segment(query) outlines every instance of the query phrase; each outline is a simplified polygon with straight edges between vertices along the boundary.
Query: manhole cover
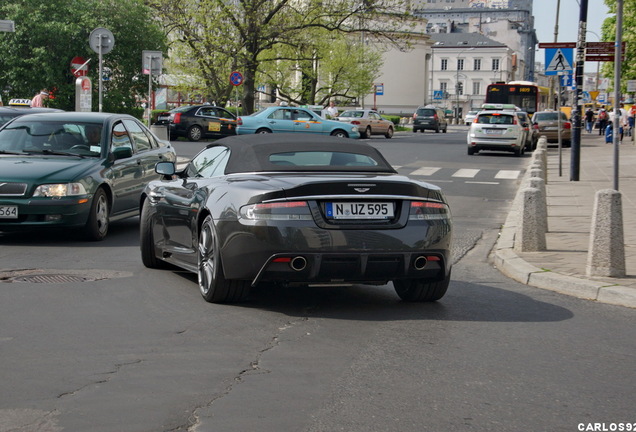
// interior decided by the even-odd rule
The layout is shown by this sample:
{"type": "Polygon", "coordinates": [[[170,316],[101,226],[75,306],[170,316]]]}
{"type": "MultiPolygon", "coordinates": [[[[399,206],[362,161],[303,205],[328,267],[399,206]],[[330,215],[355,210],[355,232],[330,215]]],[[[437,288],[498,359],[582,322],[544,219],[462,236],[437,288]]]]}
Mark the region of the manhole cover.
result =
{"type": "Polygon", "coordinates": [[[84,277],[74,275],[60,274],[39,274],[37,275],[21,276],[9,279],[14,282],[41,283],[63,283],[82,282],[95,279],[88,279],[84,277]]]}

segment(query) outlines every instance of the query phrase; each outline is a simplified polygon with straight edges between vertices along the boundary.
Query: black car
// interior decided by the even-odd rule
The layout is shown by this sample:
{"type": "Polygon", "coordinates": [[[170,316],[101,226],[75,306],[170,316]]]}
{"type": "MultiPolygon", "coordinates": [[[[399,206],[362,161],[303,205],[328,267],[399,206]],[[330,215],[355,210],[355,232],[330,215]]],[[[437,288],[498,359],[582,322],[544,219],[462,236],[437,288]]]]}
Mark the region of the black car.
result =
{"type": "Polygon", "coordinates": [[[158,161],[176,161],[176,155],[169,142],[161,141],[134,117],[122,114],[63,112],[55,113],[23,115],[12,120],[0,128],[0,232],[24,232],[40,229],[70,228],[80,233],[88,240],[103,240],[107,234],[110,222],[140,214],[139,198],[147,182],[159,178],[154,169],[158,161]]]}
{"type": "Polygon", "coordinates": [[[159,115],[156,124],[168,126],[170,139],[174,140],[179,137],[184,137],[191,141],[198,141],[205,138],[217,138],[234,135],[236,134],[236,116],[224,108],[210,105],[198,105],[194,106],[184,106],[173,109],[165,113],[159,115]]]}
{"type": "Polygon", "coordinates": [[[451,215],[446,199],[439,187],[399,175],[375,147],[345,138],[299,134],[251,134],[225,138],[208,145],[180,172],[171,161],[157,164],[156,171],[166,178],[149,183],[141,198],[140,244],[142,261],[148,268],[160,268],[169,263],[198,274],[198,283],[202,295],[208,302],[229,302],[245,300],[251,288],[265,282],[289,285],[346,285],[355,283],[382,285],[392,281],[398,296],[406,301],[437,301],[447,292],[451,273],[451,215]]]}
{"type": "Polygon", "coordinates": [[[56,109],[50,108],[46,108],[14,107],[0,107],[0,126],[1,126],[10,120],[16,117],[28,114],[41,113],[63,112],[63,110],[56,109]]]}
{"type": "Polygon", "coordinates": [[[443,109],[431,106],[425,106],[423,107],[418,107],[413,116],[413,132],[429,130],[434,130],[437,134],[441,131],[447,133],[448,123],[443,109]]]}

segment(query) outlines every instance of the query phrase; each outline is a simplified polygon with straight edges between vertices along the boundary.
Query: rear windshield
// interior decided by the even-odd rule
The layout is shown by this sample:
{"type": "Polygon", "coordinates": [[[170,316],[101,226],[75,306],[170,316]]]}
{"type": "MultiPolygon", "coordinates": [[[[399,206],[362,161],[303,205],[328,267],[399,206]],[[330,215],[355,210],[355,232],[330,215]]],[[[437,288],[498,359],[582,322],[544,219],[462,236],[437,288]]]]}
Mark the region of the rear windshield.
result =
{"type": "Polygon", "coordinates": [[[301,168],[318,167],[340,167],[344,166],[349,167],[357,166],[364,167],[376,167],[380,164],[368,155],[341,152],[319,151],[295,151],[297,152],[274,153],[269,156],[269,162],[275,165],[284,166],[293,166],[301,168]]]}
{"type": "Polygon", "coordinates": [[[350,111],[346,111],[339,115],[339,117],[344,117],[361,118],[363,117],[364,113],[363,111],[356,111],[348,110],[350,111]]]}
{"type": "Polygon", "coordinates": [[[426,108],[422,109],[418,109],[417,114],[419,116],[433,116],[436,114],[435,109],[429,109],[426,108]]]}
{"type": "MultiPolygon", "coordinates": [[[[557,118],[558,113],[556,112],[544,112],[542,113],[536,113],[534,117],[534,121],[558,121],[558,116],[557,118]]],[[[561,120],[567,120],[567,118],[564,113],[560,112],[561,118],[561,120]]]]}
{"type": "Polygon", "coordinates": [[[477,123],[484,124],[513,124],[514,122],[513,115],[496,113],[488,113],[479,115],[477,123]]]}

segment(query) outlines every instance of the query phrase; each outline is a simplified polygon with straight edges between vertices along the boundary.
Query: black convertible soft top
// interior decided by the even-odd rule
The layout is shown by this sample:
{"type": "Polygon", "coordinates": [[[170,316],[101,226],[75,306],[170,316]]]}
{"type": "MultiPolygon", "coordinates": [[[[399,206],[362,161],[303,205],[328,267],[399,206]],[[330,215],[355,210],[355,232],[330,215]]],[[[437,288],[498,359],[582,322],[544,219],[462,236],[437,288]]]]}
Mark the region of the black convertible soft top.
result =
{"type": "MultiPolygon", "coordinates": [[[[225,170],[225,174],[248,172],[277,171],[297,171],[299,167],[281,165],[271,162],[270,155],[283,153],[304,152],[323,152],[344,153],[367,156],[374,160],[377,164],[373,166],[361,166],[357,165],[347,166],[342,165],[333,167],[333,171],[374,172],[397,173],[377,149],[363,142],[359,142],[352,139],[329,136],[315,136],[307,134],[279,133],[268,134],[240,135],[222,138],[207,147],[224,145],[230,149],[230,156],[225,170]]],[[[314,167],[303,166],[301,171],[324,171],[329,168],[321,165],[314,167]]]]}

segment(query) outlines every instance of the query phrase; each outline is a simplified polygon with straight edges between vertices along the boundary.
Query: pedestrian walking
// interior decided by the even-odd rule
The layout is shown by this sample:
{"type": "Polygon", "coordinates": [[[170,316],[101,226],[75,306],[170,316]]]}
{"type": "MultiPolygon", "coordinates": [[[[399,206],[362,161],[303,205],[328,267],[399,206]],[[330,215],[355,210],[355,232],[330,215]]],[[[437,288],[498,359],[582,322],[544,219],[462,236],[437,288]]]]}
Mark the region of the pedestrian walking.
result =
{"type": "Polygon", "coordinates": [[[44,106],[44,102],[49,99],[49,94],[47,90],[43,89],[31,99],[31,107],[42,107],[44,106]]]}
{"type": "Polygon", "coordinates": [[[594,122],[594,113],[592,109],[588,108],[585,114],[586,129],[588,133],[592,133],[594,122]]]}
{"type": "Polygon", "coordinates": [[[601,135],[605,134],[608,119],[608,115],[607,111],[603,108],[602,108],[599,113],[598,117],[599,123],[599,135],[601,135]]]}

